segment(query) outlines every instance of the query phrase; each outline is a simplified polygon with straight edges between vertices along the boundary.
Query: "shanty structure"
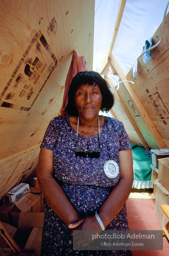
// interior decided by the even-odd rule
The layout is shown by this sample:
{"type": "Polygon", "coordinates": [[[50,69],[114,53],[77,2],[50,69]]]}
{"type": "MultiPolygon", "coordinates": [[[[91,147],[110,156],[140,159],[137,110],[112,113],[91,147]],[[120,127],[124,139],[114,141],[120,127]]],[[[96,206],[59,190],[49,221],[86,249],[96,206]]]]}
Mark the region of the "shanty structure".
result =
{"type": "Polygon", "coordinates": [[[14,0],[0,0],[0,7],[0,199],[2,204],[4,195],[13,187],[29,179],[27,178],[36,176],[36,169],[41,143],[46,129],[51,119],[63,113],[66,102],[67,91],[70,81],[77,72],[84,69],[97,71],[107,80],[109,88],[114,95],[115,103],[109,113],[101,113],[122,121],[131,141],[134,164],[134,177],[133,188],[139,189],[156,187],[156,213],[163,229],[167,234],[169,225],[168,203],[169,173],[169,138],[169,91],[168,87],[169,73],[169,27],[168,0],[141,0],[135,1],[129,0],[14,0]],[[156,167],[152,165],[152,153],[154,153],[156,167]],[[165,156],[165,160],[161,160],[158,166],[158,158],[165,156]],[[158,186],[153,185],[154,181],[160,182],[158,186]],[[158,175],[158,167],[161,169],[158,175]],[[161,155],[160,150],[164,150],[161,155]]]}
{"type": "Polygon", "coordinates": [[[62,106],[68,73],[72,67],[75,55],[77,60],[82,57],[88,70],[94,70],[100,73],[106,79],[115,99],[115,104],[108,114],[123,122],[132,144],[141,147],[144,151],[155,149],[169,149],[169,27],[168,0],[161,0],[140,0],[136,1],[130,0],[10,0],[0,0],[0,7],[0,199],[4,196],[12,187],[26,180],[36,169],[40,147],[45,131],[51,119],[60,114],[62,106]]]}

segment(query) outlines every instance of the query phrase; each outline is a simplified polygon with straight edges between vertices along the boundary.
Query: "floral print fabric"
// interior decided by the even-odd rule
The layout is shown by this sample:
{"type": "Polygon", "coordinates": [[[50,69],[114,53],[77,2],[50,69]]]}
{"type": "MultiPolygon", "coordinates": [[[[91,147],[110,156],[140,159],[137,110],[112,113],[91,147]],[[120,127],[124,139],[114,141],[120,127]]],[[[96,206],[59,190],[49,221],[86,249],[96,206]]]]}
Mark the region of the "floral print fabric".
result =
{"type": "MultiPolygon", "coordinates": [[[[99,158],[93,158],[76,156],[73,148],[75,145],[80,149],[85,149],[89,148],[92,151],[96,150],[97,152],[99,146],[98,135],[87,137],[80,134],[76,144],[76,131],[71,127],[68,116],[61,116],[52,119],[46,131],[41,147],[52,150],[54,154],[54,168],[53,175],[64,191],[70,201],[81,215],[84,216],[94,215],[95,211],[99,209],[118,182],[120,177],[120,171],[116,178],[108,178],[104,172],[104,164],[106,161],[111,159],[116,161],[120,169],[119,155],[119,151],[129,149],[131,148],[130,141],[122,123],[112,118],[105,117],[104,126],[100,135],[100,146],[101,150],[99,158]]],[[[45,201],[45,219],[43,232],[42,251],[42,255],[73,255],[92,255],[131,255],[129,251],[77,251],[73,250],[73,242],[66,224],[55,214],[45,201]]],[[[128,230],[128,224],[125,204],[122,209],[114,219],[106,228],[106,230],[128,230]]]]}

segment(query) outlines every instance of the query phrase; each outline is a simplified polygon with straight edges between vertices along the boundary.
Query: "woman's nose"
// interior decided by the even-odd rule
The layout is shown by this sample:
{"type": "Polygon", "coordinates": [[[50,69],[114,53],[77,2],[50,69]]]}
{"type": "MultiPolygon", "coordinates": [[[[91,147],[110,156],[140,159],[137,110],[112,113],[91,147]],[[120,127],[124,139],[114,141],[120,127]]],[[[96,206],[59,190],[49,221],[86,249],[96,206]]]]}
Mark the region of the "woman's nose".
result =
{"type": "Polygon", "coordinates": [[[91,102],[92,98],[91,93],[87,92],[86,95],[86,102],[91,102]]]}

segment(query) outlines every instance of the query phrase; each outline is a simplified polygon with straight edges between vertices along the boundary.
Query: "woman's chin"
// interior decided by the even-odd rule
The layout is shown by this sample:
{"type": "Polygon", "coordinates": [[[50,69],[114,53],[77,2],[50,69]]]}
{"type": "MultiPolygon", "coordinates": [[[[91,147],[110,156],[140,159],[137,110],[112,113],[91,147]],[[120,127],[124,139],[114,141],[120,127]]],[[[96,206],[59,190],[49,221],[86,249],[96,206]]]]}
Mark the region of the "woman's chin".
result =
{"type": "Polygon", "coordinates": [[[98,115],[98,113],[94,112],[95,113],[91,112],[83,112],[85,113],[81,113],[83,114],[78,116],[82,116],[84,119],[88,120],[92,120],[95,119],[98,115]]]}

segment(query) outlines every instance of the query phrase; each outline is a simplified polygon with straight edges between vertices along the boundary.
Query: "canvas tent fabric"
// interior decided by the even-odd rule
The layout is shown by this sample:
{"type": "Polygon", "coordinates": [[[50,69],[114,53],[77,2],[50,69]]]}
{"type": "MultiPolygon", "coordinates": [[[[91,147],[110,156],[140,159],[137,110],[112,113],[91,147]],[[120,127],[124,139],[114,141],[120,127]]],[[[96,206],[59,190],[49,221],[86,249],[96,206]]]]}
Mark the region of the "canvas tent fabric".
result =
{"type": "MultiPolygon", "coordinates": [[[[123,70],[127,74],[132,67],[134,63],[137,58],[141,53],[145,44],[145,41],[150,39],[159,26],[163,20],[164,13],[168,2],[168,0],[149,0],[151,1],[143,0],[126,0],[126,2],[122,18],[118,32],[112,52],[115,57],[123,70]]],[[[97,71],[101,71],[107,61],[108,53],[111,43],[112,36],[114,32],[118,9],[120,0],[96,0],[95,2],[94,45],[94,61],[93,68],[97,71]]]]}

